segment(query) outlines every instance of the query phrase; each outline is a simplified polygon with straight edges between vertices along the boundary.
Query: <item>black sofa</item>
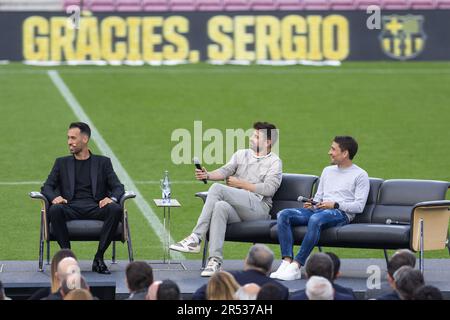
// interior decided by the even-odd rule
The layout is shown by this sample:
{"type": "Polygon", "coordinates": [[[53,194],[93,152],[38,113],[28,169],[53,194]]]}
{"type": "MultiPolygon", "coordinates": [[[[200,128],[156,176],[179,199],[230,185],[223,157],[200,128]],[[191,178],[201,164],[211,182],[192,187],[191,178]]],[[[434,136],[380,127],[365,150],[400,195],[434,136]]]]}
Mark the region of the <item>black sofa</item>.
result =
{"type": "MultiPolygon", "coordinates": [[[[409,249],[415,252],[420,251],[420,267],[423,271],[423,251],[428,250],[443,249],[448,243],[448,224],[450,213],[450,201],[445,200],[449,182],[428,180],[408,180],[404,179],[384,180],[376,178],[370,178],[370,191],[364,211],[360,214],[348,225],[326,229],[322,232],[318,246],[375,249],[383,249],[388,261],[386,249],[409,249]]],[[[278,244],[278,237],[276,219],[277,213],[282,209],[303,206],[297,199],[300,195],[307,197],[313,196],[318,184],[319,178],[313,175],[293,174],[283,174],[282,183],[273,198],[273,206],[270,213],[272,220],[250,221],[228,224],[225,236],[225,241],[278,244]]],[[[306,233],[306,226],[294,228],[295,245],[300,245],[306,233]]],[[[206,262],[207,239],[206,239],[203,254],[203,268],[206,262]]],[[[200,192],[195,195],[205,201],[207,196],[207,192],[200,192]]]]}

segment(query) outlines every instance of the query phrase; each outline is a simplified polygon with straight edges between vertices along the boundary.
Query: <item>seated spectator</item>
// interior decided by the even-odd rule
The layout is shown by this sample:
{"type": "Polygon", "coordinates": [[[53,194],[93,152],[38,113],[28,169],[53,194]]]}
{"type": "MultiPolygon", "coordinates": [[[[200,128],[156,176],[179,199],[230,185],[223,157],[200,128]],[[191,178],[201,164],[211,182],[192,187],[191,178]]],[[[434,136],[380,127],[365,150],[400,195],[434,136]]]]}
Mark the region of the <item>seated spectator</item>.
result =
{"type": "Polygon", "coordinates": [[[260,286],[254,283],[250,283],[243,286],[242,286],[238,289],[235,295],[236,299],[239,300],[256,300],[258,294],[260,290],[260,286]]]}
{"type": "Polygon", "coordinates": [[[159,284],[156,296],[157,296],[157,300],[181,300],[181,296],[179,287],[178,286],[174,281],[170,280],[164,280],[159,284]]]}
{"type": "Polygon", "coordinates": [[[207,300],[235,300],[235,293],[240,287],[233,276],[233,275],[225,271],[220,271],[213,274],[209,280],[207,285],[206,296],[207,300]]]}
{"type": "Polygon", "coordinates": [[[64,300],[94,300],[93,296],[92,295],[88,290],[84,289],[73,289],[75,290],[71,290],[65,297],[64,295],[64,300]]]}
{"type": "Polygon", "coordinates": [[[401,300],[412,300],[414,295],[415,290],[424,285],[424,279],[422,274],[420,271],[409,266],[403,266],[394,273],[395,289],[397,293],[401,300]]]}
{"type": "Polygon", "coordinates": [[[0,300],[11,300],[10,298],[6,296],[4,290],[3,284],[0,280],[0,300]]]}
{"type": "Polygon", "coordinates": [[[50,294],[55,293],[60,289],[61,285],[57,276],[57,266],[61,260],[67,257],[71,257],[77,260],[75,255],[72,250],[68,249],[62,249],[55,253],[52,259],[51,264],[51,269],[50,273],[51,277],[51,287],[43,288],[36,291],[28,300],[39,300],[48,297],[50,294]]]}
{"type": "Polygon", "coordinates": [[[352,296],[356,301],[356,297],[352,288],[344,287],[336,283],[335,280],[341,275],[340,271],[340,267],[341,263],[339,257],[335,254],[331,252],[326,252],[326,253],[331,259],[333,263],[333,275],[331,279],[329,279],[335,291],[352,296]]]}
{"type": "Polygon", "coordinates": [[[334,291],[331,282],[327,279],[323,277],[317,276],[313,276],[308,279],[306,284],[306,288],[305,292],[308,300],[334,300],[334,291]]]}
{"type": "Polygon", "coordinates": [[[259,292],[258,293],[256,300],[286,300],[287,298],[282,290],[279,285],[275,285],[274,283],[267,283],[262,286],[261,287],[259,292]]]}
{"type": "Polygon", "coordinates": [[[159,287],[162,282],[163,281],[155,281],[149,286],[145,300],[157,300],[157,294],[159,287]]]}
{"type": "MultiPolygon", "coordinates": [[[[332,282],[334,275],[333,262],[331,258],[327,254],[323,253],[316,253],[309,257],[306,263],[305,270],[307,279],[308,279],[314,276],[322,277],[328,280],[332,284],[334,295],[334,300],[355,300],[354,296],[337,290],[332,282]]],[[[307,300],[306,290],[300,290],[293,293],[289,300],[307,300]]]]}
{"type": "Polygon", "coordinates": [[[443,300],[443,297],[441,291],[437,288],[433,286],[429,285],[425,285],[416,289],[413,295],[413,300],[443,300]]]}
{"type": "Polygon", "coordinates": [[[61,284],[59,289],[55,292],[53,292],[48,296],[41,300],[63,300],[62,292],[61,288],[64,281],[69,275],[76,273],[80,274],[80,268],[77,261],[72,257],[66,257],[61,260],[57,265],[56,272],[56,278],[58,279],[58,283],[61,284]]]}
{"type": "MultiPolygon", "coordinates": [[[[285,300],[289,296],[289,292],[287,288],[268,276],[272,269],[272,265],[274,258],[273,252],[266,245],[260,244],[255,244],[250,249],[244,263],[244,271],[235,271],[231,272],[238,284],[242,286],[249,283],[254,283],[260,286],[264,285],[266,283],[272,283],[279,286],[284,293],[285,300]]],[[[204,300],[206,296],[206,285],[204,285],[195,291],[192,298],[194,300],[204,300]]]]}
{"type": "Polygon", "coordinates": [[[126,281],[130,294],[127,300],[145,300],[148,290],[149,286],[153,283],[153,271],[151,267],[148,263],[141,261],[136,261],[128,264],[126,268],[126,281]]]}
{"type": "Polygon", "coordinates": [[[390,287],[390,292],[380,295],[375,299],[380,300],[400,300],[400,299],[395,288],[394,273],[399,269],[404,266],[409,266],[414,268],[416,263],[416,257],[410,250],[402,249],[403,250],[396,251],[393,255],[388,262],[387,267],[387,275],[386,277],[390,287]]]}

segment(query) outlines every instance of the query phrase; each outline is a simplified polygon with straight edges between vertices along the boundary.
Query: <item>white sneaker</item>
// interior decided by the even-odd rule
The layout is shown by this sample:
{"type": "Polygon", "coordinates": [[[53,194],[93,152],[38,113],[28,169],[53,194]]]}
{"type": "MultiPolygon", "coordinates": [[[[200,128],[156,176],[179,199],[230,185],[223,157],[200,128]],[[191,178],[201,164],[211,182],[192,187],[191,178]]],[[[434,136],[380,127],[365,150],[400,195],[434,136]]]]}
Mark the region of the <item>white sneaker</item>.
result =
{"type": "Polygon", "coordinates": [[[282,262],[279,267],[276,271],[271,273],[270,276],[270,278],[277,278],[278,275],[283,272],[290,263],[288,261],[284,260],[282,260],[282,262]]]}
{"type": "Polygon", "coordinates": [[[299,266],[296,262],[292,262],[281,272],[275,277],[280,280],[289,281],[301,279],[301,271],[299,266]]]}
{"type": "Polygon", "coordinates": [[[200,241],[200,240],[197,235],[193,234],[192,234],[187,237],[179,242],[175,244],[170,245],[169,249],[176,251],[178,251],[186,253],[199,253],[201,248],[200,241]]]}
{"type": "Polygon", "coordinates": [[[218,258],[212,257],[209,260],[207,265],[205,269],[201,272],[201,276],[204,277],[209,277],[213,275],[215,273],[221,270],[221,262],[218,258]]]}

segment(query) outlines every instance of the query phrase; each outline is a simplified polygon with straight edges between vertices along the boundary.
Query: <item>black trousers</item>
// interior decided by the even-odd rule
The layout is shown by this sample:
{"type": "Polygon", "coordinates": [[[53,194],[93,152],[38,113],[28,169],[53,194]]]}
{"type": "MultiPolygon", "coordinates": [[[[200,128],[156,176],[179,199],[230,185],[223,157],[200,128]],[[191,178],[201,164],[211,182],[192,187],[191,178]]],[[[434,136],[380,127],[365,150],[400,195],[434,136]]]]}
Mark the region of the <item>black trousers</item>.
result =
{"type": "Polygon", "coordinates": [[[61,248],[70,248],[69,234],[66,223],[67,221],[80,219],[87,220],[100,220],[104,221],[103,228],[102,227],[99,243],[98,250],[95,257],[103,258],[104,254],[111,242],[117,229],[119,223],[122,217],[122,209],[119,204],[113,202],[100,209],[98,203],[88,201],[90,202],[75,202],[67,204],[59,204],[51,205],[49,211],[49,221],[52,226],[53,234],[61,248]]]}

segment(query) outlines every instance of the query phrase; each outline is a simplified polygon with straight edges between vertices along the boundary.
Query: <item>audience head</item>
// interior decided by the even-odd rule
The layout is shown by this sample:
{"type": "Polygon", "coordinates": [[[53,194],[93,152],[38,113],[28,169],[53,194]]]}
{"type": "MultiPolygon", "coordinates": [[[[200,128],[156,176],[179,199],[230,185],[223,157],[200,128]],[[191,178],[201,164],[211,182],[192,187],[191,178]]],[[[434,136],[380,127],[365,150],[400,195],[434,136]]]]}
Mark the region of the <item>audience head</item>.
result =
{"type": "Polygon", "coordinates": [[[145,299],[148,300],[157,300],[157,294],[159,287],[162,282],[163,281],[155,281],[149,286],[147,294],[145,299]]]}
{"type": "Polygon", "coordinates": [[[306,263],[305,270],[308,279],[309,277],[316,276],[323,277],[330,281],[332,281],[334,277],[333,262],[329,255],[322,253],[315,253],[309,257],[306,263]]]}
{"type": "Polygon", "coordinates": [[[89,287],[83,276],[82,277],[80,273],[75,273],[68,275],[62,282],[60,291],[62,296],[64,297],[73,290],[77,289],[81,289],[88,290],[89,292],[89,287]]]}
{"type": "Polygon", "coordinates": [[[326,252],[326,253],[331,259],[333,263],[333,282],[340,274],[340,265],[341,263],[339,257],[335,254],[331,252],[326,252]]]}
{"type": "Polygon", "coordinates": [[[309,300],[334,300],[334,290],[330,281],[324,277],[316,276],[311,276],[308,280],[306,284],[306,294],[309,300]]]}
{"type": "Polygon", "coordinates": [[[69,249],[62,249],[55,253],[55,254],[52,259],[51,264],[51,292],[55,292],[59,290],[61,284],[58,279],[57,274],[57,268],[60,261],[65,258],[69,257],[74,258],[76,261],[77,259],[73,251],[69,249]]]}
{"type": "Polygon", "coordinates": [[[437,288],[433,286],[429,285],[423,285],[415,290],[413,296],[413,300],[443,300],[443,297],[441,291],[437,288]]]}
{"type": "Polygon", "coordinates": [[[261,244],[254,244],[250,249],[245,260],[245,264],[244,269],[247,270],[251,269],[257,270],[267,275],[271,272],[273,260],[274,260],[274,256],[273,252],[270,248],[265,245],[261,244]]]}
{"type": "Polygon", "coordinates": [[[394,281],[394,277],[393,276],[396,271],[403,266],[409,266],[413,268],[415,267],[416,261],[416,257],[410,250],[404,249],[397,251],[393,255],[388,262],[387,267],[387,276],[388,280],[392,287],[394,281]]]}
{"type": "Polygon", "coordinates": [[[57,268],[57,273],[56,271],[58,282],[62,285],[63,281],[67,278],[66,277],[72,274],[80,274],[80,268],[77,261],[72,257],[68,257],[64,258],[58,263],[57,268]]]}
{"type": "Polygon", "coordinates": [[[257,297],[260,290],[260,286],[254,283],[248,283],[238,289],[235,294],[235,298],[238,300],[256,300],[257,297]]]}
{"type": "Polygon", "coordinates": [[[268,282],[261,286],[261,287],[258,293],[256,300],[287,300],[288,296],[285,296],[285,293],[280,286],[275,283],[271,282],[268,282]]]}
{"type": "Polygon", "coordinates": [[[71,290],[68,294],[64,296],[64,300],[93,300],[93,296],[92,295],[88,290],[84,289],[73,289],[75,290],[71,290]]]}
{"type": "Polygon", "coordinates": [[[135,292],[143,290],[147,290],[149,286],[153,283],[153,271],[151,267],[148,263],[141,261],[135,261],[128,264],[126,268],[126,281],[130,292],[135,292]]]}
{"type": "Polygon", "coordinates": [[[240,287],[234,277],[229,273],[225,271],[220,271],[213,274],[209,280],[206,291],[206,300],[234,300],[234,296],[236,292],[240,287]]]}
{"type": "Polygon", "coordinates": [[[398,294],[402,300],[412,300],[415,290],[424,285],[424,279],[422,274],[420,271],[409,266],[403,266],[397,270],[394,274],[395,288],[398,294]]]}
{"type": "Polygon", "coordinates": [[[159,285],[156,295],[156,299],[159,300],[181,300],[181,296],[179,287],[178,286],[174,281],[170,280],[163,280],[159,285]]]}

